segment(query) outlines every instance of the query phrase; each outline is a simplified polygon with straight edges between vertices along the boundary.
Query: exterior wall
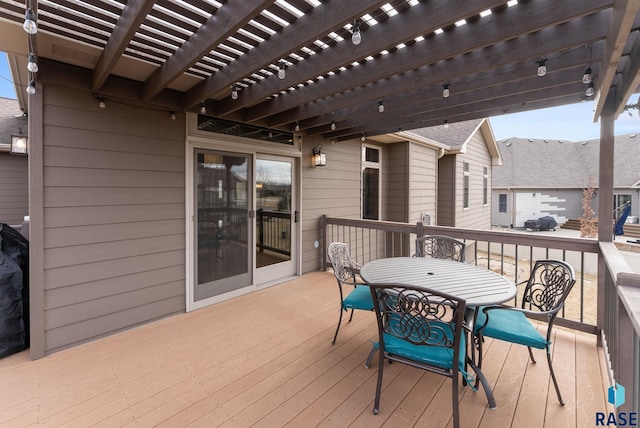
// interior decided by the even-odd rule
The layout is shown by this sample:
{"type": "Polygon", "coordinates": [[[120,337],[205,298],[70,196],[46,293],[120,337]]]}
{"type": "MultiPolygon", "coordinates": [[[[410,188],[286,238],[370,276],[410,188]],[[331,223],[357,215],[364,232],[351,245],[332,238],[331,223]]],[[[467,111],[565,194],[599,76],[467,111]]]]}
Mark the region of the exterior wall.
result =
{"type": "MultiPolygon", "coordinates": [[[[579,219],[583,214],[582,202],[583,194],[583,189],[532,189],[511,190],[497,189],[493,190],[492,211],[492,225],[506,227],[510,226],[513,212],[514,228],[522,228],[526,220],[536,219],[543,216],[553,216],[560,226],[570,219],[579,219]],[[507,194],[508,213],[498,213],[499,197],[501,193],[507,194]]],[[[640,192],[636,189],[614,189],[614,195],[622,194],[631,195],[632,203],[631,216],[639,217],[640,209],[640,192]]],[[[594,211],[598,216],[598,199],[596,194],[591,204],[594,211]]]]}
{"type": "Polygon", "coordinates": [[[437,151],[431,148],[415,144],[411,144],[409,150],[409,212],[408,223],[415,223],[422,220],[422,214],[427,213],[431,215],[431,223],[436,225],[436,211],[438,170],[437,151]]]}
{"type": "Polygon", "coordinates": [[[456,156],[456,214],[455,227],[481,229],[489,229],[491,224],[491,185],[492,159],[482,135],[483,134],[477,131],[467,143],[467,152],[456,156]],[[463,208],[463,162],[469,162],[470,172],[469,208],[463,208]],[[483,199],[483,182],[484,166],[488,171],[488,200],[485,206],[483,199]]]}
{"type": "Polygon", "coordinates": [[[437,217],[437,226],[445,226],[454,227],[455,225],[457,189],[456,188],[456,155],[447,155],[438,160],[438,194],[437,217]]]}
{"type": "Polygon", "coordinates": [[[11,225],[19,225],[23,222],[24,216],[29,215],[28,192],[28,158],[25,156],[18,156],[5,152],[0,152],[0,223],[5,223],[11,225]]]}
{"type": "Polygon", "coordinates": [[[43,182],[43,200],[32,209],[43,213],[43,260],[35,260],[35,266],[42,266],[44,319],[35,323],[44,325],[44,332],[36,332],[36,340],[43,340],[45,354],[162,317],[185,310],[185,262],[184,253],[185,231],[185,160],[184,156],[185,126],[183,114],[172,122],[167,112],[143,109],[107,101],[107,109],[100,109],[95,99],[88,93],[47,85],[43,90],[42,165],[29,174],[36,178],[41,173],[43,182]]]}
{"type": "Polygon", "coordinates": [[[321,219],[322,215],[357,219],[361,218],[361,142],[357,140],[348,141],[332,144],[325,140],[305,137],[303,141],[301,168],[301,216],[302,250],[302,272],[304,273],[320,269],[323,251],[321,239],[321,219]],[[323,150],[326,154],[326,167],[311,167],[312,148],[317,144],[322,144],[323,150]],[[315,241],[320,247],[315,247],[315,241]]]}
{"type": "Polygon", "coordinates": [[[386,219],[390,221],[404,222],[408,222],[408,211],[407,207],[409,206],[408,193],[409,172],[407,167],[409,155],[409,143],[405,142],[390,144],[386,146],[388,159],[385,170],[387,177],[387,182],[388,196],[386,205],[387,207],[387,214],[386,219]]]}
{"type": "Polygon", "coordinates": [[[525,191],[519,190],[516,194],[516,211],[514,227],[524,227],[525,221],[540,218],[538,217],[549,216],[554,217],[559,225],[563,224],[569,219],[578,219],[583,215],[582,200],[583,195],[581,189],[554,190],[540,189],[529,189],[525,191]]]}

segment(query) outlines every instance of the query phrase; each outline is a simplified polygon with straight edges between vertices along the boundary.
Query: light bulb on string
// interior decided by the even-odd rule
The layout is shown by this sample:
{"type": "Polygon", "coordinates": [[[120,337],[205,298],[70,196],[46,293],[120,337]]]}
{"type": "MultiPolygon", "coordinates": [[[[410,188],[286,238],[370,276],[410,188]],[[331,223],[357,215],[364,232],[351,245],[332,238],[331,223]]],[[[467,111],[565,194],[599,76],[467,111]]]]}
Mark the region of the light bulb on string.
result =
{"type": "Polygon", "coordinates": [[[447,129],[449,128],[449,124],[448,120],[445,120],[444,123],[444,128],[447,129]]]}
{"type": "Polygon", "coordinates": [[[383,101],[379,101],[378,104],[378,109],[379,113],[383,113],[385,111],[385,107],[383,101]]]}
{"type": "Polygon", "coordinates": [[[28,60],[27,69],[31,72],[35,73],[38,72],[39,68],[37,62],[37,58],[35,54],[33,53],[29,53],[28,60]]]}
{"type": "Polygon", "coordinates": [[[332,131],[336,129],[336,124],[335,120],[331,122],[330,127],[330,128],[332,131]]]}
{"type": "Polygon", "coordinates": [[[233,100],[237,100],[239,95],[238,93],[238,89],[237,85],[232,86],[231,97],[233,100]]]}
{"type": "Polygon", "coordinates": [[[285,69],[286,65],[285,65],[284,61],[281,61],[278,69],[278,73],[277,74],[279,79],[285,79],[286,75],[286,71],[285,69]]]}
{"type": "Polygon", "coordinates": [[[443,85],[443,89],[442,94],[443,98],[447,98],[451,95],[450,94],[449,84],[448,83],[443,85]]]}
{"type": "Polygon", "coordinates": [[[354,45],[358,45],[362,42],[362,38],[359,26],[361,26],[360,25],[358,21],[353,22],[352,36],[351,40],[354,45]]]}
{"type": "Polygon", "coordinates": [[[586,68],[582,78],[582,82],[586,84],[590,83],[592,79],[591,71],[592,73],[592,71],[590,66],[586,68]]]}
{"type": "Polygon", "coordinates": [[[31,95],[35,94],[36,90],[35,82],[32,80],[31,80],[26,88],[26,90],[27,94],[31,95]]]}
{"type": "Polygon", "coordinates": [[[539,61],[538,62],[537,75],[540,77],[542,77],[546,75],[547,71],[546,65],[546,61],[547,60],[543,59],[539,61]]]}
{"type": "Polygon", "coordinates": [[[360,139],[362,142],[365,142],[366,138],[365,134],[363,132],[360,139]]]}
{"type": "Polygon", "coordinates": [[[35,15],[32,9],[30,8],[26,11],[25,15],[25,19],[23,24],[23,28],[27,33],[32,35],[37,33],[38,28],[37,27],[37,23],[35,15]]]}
{"type": "Polygon", "coordinates": [[[208,113],[207,112],[204,102],[202,102],[201,105],[200,110],[200,114],[204,115],[204,114],[208,113]]]}
{"type": "Polygon", "coordinates": [[[585,92],[586,97],[590,97],[594,95],[595,93],[595,91],[593,81],[591,81],[588,86],[585,92]]]}
{"type": "Polygon", "coordinates": [[[106,105],[105,101],[103,97],[99,97],[98,100],[98,104],[99,108],[104,109],[106,109],[106,105]]]}

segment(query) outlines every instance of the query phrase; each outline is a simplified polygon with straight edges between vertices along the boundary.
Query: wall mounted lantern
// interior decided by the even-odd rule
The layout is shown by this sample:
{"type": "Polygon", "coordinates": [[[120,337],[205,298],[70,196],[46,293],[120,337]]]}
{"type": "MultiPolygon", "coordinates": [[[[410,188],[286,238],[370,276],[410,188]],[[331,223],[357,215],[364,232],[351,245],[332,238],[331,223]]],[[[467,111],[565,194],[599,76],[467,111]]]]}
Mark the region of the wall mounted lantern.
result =
{"type": "Polygon", "coordinates": [[[28,155],[28,137],[24,135],[11,135],[11,146],[10,153],[16,155],[28,155]]]}
{"type": "Polygon", "coordinates": [[[326,155],[322,150],[322,146],[320,145],[316,145],[313,149],[312,161],[312,165],[317,167],[326,165],[326,155]]]}

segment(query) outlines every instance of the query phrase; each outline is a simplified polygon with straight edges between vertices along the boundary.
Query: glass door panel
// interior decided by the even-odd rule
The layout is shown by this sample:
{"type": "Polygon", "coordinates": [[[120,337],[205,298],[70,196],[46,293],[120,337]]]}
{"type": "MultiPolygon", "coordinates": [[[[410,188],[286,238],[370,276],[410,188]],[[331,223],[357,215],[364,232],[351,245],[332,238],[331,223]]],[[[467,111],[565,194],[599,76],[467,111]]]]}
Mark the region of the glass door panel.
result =
{"type": "Polygon", "coordinates": [[[194,293],[194,302],[251,285],[251,266],[252,254],[249,250],[253,239],[251,229],[252,220],[248,215],[251,206],[250,179],[250,170],[252,161],[249,155],[227,153],[196,149],[195,156],[195,183],[196,195],[195,199],[196,251],[196,281],[194,293]]]}
{"type": "Polygon", "coordinates": [[[292,260],[292,204],[292,164],[290,160],[256,159],[256,267],[260,268],[290,261],[292,260]]]}

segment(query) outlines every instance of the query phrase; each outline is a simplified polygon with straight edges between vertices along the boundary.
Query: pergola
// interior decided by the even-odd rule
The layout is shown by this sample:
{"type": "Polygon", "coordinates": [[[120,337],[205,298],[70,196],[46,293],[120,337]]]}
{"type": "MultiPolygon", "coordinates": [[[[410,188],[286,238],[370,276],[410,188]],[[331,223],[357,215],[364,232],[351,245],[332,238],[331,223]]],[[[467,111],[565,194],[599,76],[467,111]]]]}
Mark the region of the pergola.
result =
{"type": "Polygon", "coordinates": [[[346,1],[332,0],[25,0],[4,0],[0,15],[0,49],[10,53],[21,84],[53,82],[91,91],[98,100],[109,99],[171,111],[189,111],[223,119],[232,126],[250,124],[276,131],[296,132],[338,141],[584,101],[594,103],[594,120],[601,119],[601,209],[608,210],[612,186],[613,121],[625,109],[639,107],[625,105],[640,83],[640,41],[638,37],[640,0],[477,0],[463,1],[441,0],[346,1]],[[38,32],[28,37],[20,28],[29,9],[37,16],[38,32]],[[26,72],[28,53],[38,56],[39,72],[26,72]]]}

